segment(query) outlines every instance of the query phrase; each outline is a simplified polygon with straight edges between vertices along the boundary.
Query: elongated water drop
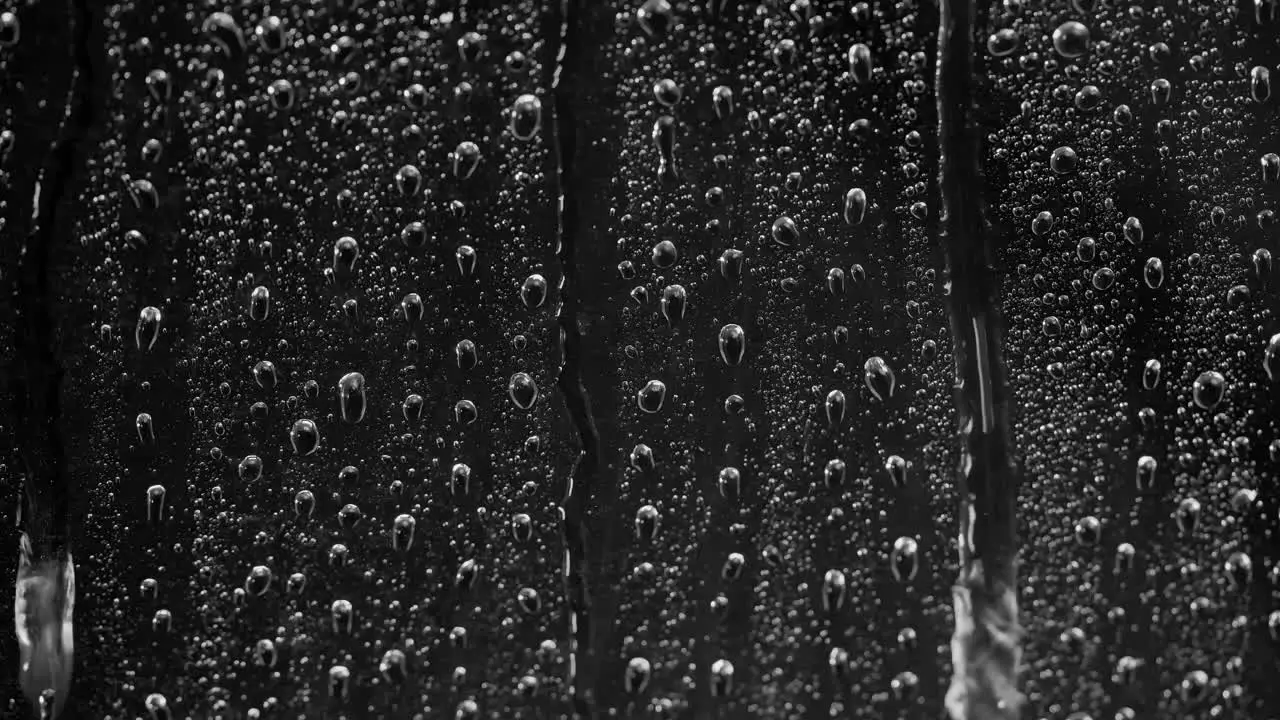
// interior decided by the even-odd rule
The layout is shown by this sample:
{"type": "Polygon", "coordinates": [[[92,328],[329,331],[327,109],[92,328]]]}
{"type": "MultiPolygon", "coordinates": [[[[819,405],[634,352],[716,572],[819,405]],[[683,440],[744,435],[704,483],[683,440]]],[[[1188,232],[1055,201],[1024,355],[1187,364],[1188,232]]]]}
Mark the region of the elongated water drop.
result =
{"type": "Polygon", "coordinates": [[[1263,367],[1269,379],[1273,382],[1280,381],[1280,333],[1276,333],[1271,336],[1264,351],[1263,367]]]}
{"type": "Polygon", "coordinates": [[[312,454],[319,448],[320,442],[319,429],[311,419],[299,419],[293,425],[290,432],[290,441],[295,454],[304,456],[312,454]]]}
{"type": "Polygon", "coordinates": [[[528,410],[532,408],[539,396],[537,384],[531,376],[523,372],[518,372],[511,376],[508,386],[508,394],[514,405],[521,410],[528,410]]]}
{"type": "Polygon", "coordinates": [[[154,306],[143,307],[139,314],[139,318],[135,333],[136,346],[141,350],[149,351],[153,348],[158,338],[162,322],[162,312],[154,306]]]}
{"type": "Polygon", "coordinates": [[[721,328],[718,337],[718,346],[723,362],[730,367],[735,367],[741,364],[745,354],[746,346],[745,332],[742,327],[736,324],[727,324],[721,328]]]}
{"type": "Polygon", "coordinates": [[[357,372],[349,372],[340,379],[338,387],[341,414],[344,421],[350,423],[358,423],[364,419],[367,407],[365,380],[363,375],[357,372]]]}
{"type": "Polygon", "coordinates": [[[843,217],[847,224],[854,225],[862,223],[865,217],[868,202],[866,192],[861,188],[853,188],[848,191],[845,197],[843,217]]]}
{"type": "Polygon", "coordinates": [[[511,109],[510,131],[516,139],[525,142],[532,140],[541,127],[542,119],[542,105],[540,99],[534,94],[521,94],[515,101],[511,109]]]}
{"type": "Polygon", "coordinates": [[[864,363],[864,381],[871,393],[882,402],[893,396],[896,386],[896,378],[893,371],[885,360],[879,356],[873,356],[864,363]]]}

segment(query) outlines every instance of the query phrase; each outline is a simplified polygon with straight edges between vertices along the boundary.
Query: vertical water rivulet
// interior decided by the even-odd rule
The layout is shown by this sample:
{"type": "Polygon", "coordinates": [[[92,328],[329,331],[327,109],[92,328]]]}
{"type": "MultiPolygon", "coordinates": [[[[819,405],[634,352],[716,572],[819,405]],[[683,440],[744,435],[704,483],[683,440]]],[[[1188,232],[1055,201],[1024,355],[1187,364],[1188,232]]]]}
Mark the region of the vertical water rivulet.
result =
{"type": "Polygon", "coordinates": [[[957,620],[952,642],[953,677],[947,697],[947,708],[954,720],[1015,716],[1023,700],[1016,688],[1016,674],[1021,657],[1016,592],[1016,538],[1015,515],[1018,469],[1014,459],[1010,428],[1010,396],[1003,356],[1003,329],[999,303],[999,280],[992,262],[991,231],[983,209],[980,154],[977,129],[972,125],[974,76],[973,41],[975,0],[946,0],[941,4],[936,87],[938,108],[941,199],[941,239],[946,260],[946,279],[956,367],[956,403],[962,449],[958,475],[961,573],[953,592],[957,620]]]}

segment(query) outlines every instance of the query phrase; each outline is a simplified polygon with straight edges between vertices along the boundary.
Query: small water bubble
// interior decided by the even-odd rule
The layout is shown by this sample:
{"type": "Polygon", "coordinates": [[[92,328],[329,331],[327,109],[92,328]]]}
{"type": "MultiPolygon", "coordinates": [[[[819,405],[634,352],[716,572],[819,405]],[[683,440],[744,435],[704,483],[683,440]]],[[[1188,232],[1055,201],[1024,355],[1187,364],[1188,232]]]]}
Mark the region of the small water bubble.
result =
{"type": "Polygon", "coordinates": [[[406,421],[410,423],[416,423],[420,421],[425,408],[425,400],[421,395],[414,393],[410,393],[402,402],[402,414],[406,421]]]}

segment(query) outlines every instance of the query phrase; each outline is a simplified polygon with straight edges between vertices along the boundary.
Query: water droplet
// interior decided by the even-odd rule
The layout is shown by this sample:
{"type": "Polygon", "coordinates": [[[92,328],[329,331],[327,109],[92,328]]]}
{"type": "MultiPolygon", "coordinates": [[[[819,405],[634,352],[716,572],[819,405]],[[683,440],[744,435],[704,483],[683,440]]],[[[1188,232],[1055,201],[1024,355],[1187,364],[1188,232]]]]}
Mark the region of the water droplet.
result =
{"type": "Polygon", "coordinates": [[[847,224],[854,225],[862,223],[865,218],[868,202],[867,196],[865,192],[862,188],[852,188],[846,193],[843,214],[843,218],[847,224]]]}
{"type": "Polygon", "coordinates": [[[1144,365],[1142,376],[1142,383],[1145,390],[1153,390],[1159,383],[1161,378],[1162,364],[1158,359],[1151,358],[1144,365]]]}
{"type": "Polygon", "coordinates": [[[1273,382],[1280,381],[1280,332],[1272,335],[1268,341],[1264,352],[1263,367],[1268,378],[1273,382]]]}
{"type": "Polygon", "coordinates": [[[904,488],[906,484],[907,462],[901,456],[895,455],[891,455],[886,459],[885,468],[894,487],[898,489],[904,488]]]}
{"type": "Polygon", "coordinates": [[[538,399],[539,393],[537,385],[531,376],[523,372],[518,372],[511,376],[508,386],[508,395],[517,408],[524,410],[530,410],[538,399]]]}
{"type": "Polygon", "coordinates": [[[661,410],[665,400],[667,389],[665,384],[661,380],[654,379],[648,381],[644,387],[637,391],[637,404],[642,411],[649,414],[656,414],[661,410]]]}
{"type": "Polygon", "coordinates": [[[1270,98],[1271,90],[1270,69],[1264,66],[1254,66],[1250,72],[1250,91],[1252,99],[1258,103],[1265,103],[1270,98]]]}
{"type": "Polygon", "coordinates": [[[1151,257],[1146,262],[1144,266],[1144,280],[1148,287],[1152,289],[1158,289],[1163,284],[1165,275],[1164,266],[1162,260],[1157,257],[1151,257]]]}
{"type": "Polygon", "coordinates": [[[250,295],[249,312],[251,319],[260,322],[266,320],[269,314],[270,306],[270,291],[265,286],[256,286],[250,295]]]}
{"type": "Polygon", "coordinates": [[[527,142],[533,139],[541,128],[542,118],[542,105],[540,99],[534,94],[523,94],[518,96],[512,107],[510,123],[510,131],[515,138],[523,142],[527,142]]]}
{"type": "Polygon", "coordinates": [[[146,514],[148,523],[153,524],[157,524],[163,521],[164,517],[166,490],[163,485],[156,484],[149,487],[147,491],[147,497],[146,514]]]}
{"type": "Polygon", "coordinates": [[[634,657],[629,661],[625,671],[624,680],[624,690],[631,695],[637,695],[641,693],[647,688],[652,675],[650,662],[646,659],[641,657],[634,657]]]}
{"type": "Polygon", "coordinates": [[[771,229],[771,236],[775,242],[785,247],[790,247],[796,245],[799,241],[799,231],[795,223],[790,217],[782,216],[775,220],[771,229]]]}
{"type": "Polygon", "coordinates": [[[637,511],[635,518],[635,527],[637,536],[641,541],[650,542],[656,538],[661,526],[661,515],[655,506],[646,504],[637,511]]]}
{"type": "Polygon", "coordinates": [[[864,363],[864,380],[871,393],[882,402],[893,396],[896,386],[896,378],[893,371],[881,356],[873,356],[864,363]]]}
{"type": "Polygon", "coordinates": [[[1226,382],[1224,377],[1220,372],[1210,370],[1202,373],[1194,381],[1192,390],[1194,403],[1203,409],[1212,410],[1220,403],[1224,396],[1226,388],[1226,382]]]}
{"type": "Polygon", "coordinates": [[[478,168],[481,161],[481,152],[476,143],[469,141],[464,141],[457,146],[452,156],[453,160],[453,173],[456,178],[465,180],[471,178],[478,168]]]}
{"type": "Polygon", "coordinates": [[[237,467],[237,473],[239,478],[242,482],[249,483],[256,482],[262,477],[264,466],[262,459],[259,456],[250,454],[245,456],[239,463],[237,467]]]}
{"type": "Polygon", "coordinates": [[[714,697],[726,697],[732,692],[733,686],[734,667],[732,663],[725,659],[718,659],[712,664],[711,671],[711,692],[714,697]]]}
{"type": "Polygon", "coordinates": [[[406,551],[411,548],[415,538],[416,522],[415,518],[408,514],[400,514],[393,520],[392,537],[392,545],[394,550],[401,551],[406,551]]]}
{"type": "Polygon", "coordinates": [[[829,392],[826,397],[825,402],[825,410],[828,423],[831,427],[836,427],[842,424],[846,413],[846,397],[843,391],[836,389],[829,392]]]}
{"type": "Polygon", "coordinates": [[[744,358],[746,347],[746,341],[745,332],[742,327],[736,324],[727,324],[721,328],[718,337],[718,345],[723,362],[730,367],[735,367],[741,364],[744,358]]]}
{"type": "Polygon", "coordinates": [[[1137,217],[1129,216],[1124,222],[1122,228],[1123,235],[1126,241],[1133,245],[1139,245],[1143,242],[1144,236],[1144,228],[1142,223],[1137,217]]]}
{"type": "Polygon", "coordinates": [[[156,442],[153,418],[149,413],[142,412],[136,416],[136,428],[140,443],[144,445],[152,445],[156,442]]]}
{"type": "Polygon", "coordinates": [[[682,321],[685,314],[687,303],[687,294],[684,286],[676,284],[665,287],[659,305],[668,327],[674,327],[682,321]]]}
{"type": "Polygon", "coordinates": [[[140,311],[139,318],[135,333],[135,343],[140,350],[149,351],[153,348],[158,338],[162,322],[162,313],[157,307],[147,306],[140,311]]]}
{"type": "Polygon", "coordinates": [[[1090,31],[1085,25],[1076,21],[1067,21],[1058,26],[1052,34],[1052,40],[1055,51],[1064,58],[1071,59],[1077,58],[1088,52],[1090,43],[1090,31]]]}
{"type": "Polygon", "coordinates": [[[293,425],[290,432],[290,441],[295,454],[304,456],[312,454],[320,447],[320,437],[318,428],[312,420],[306,419],[299,419],[293,425]]]}
{"type": "Polygon", "coordinates": [[[520,296],[523,303],[528,309],[535,309],[543,306],[548,294],[548,283],[544,276],[535,273],[527,277],[521,287],[520,296]]]}
{"type": "Polygon", "coordinates": [[[987,45],[987,49],[989,54],[994,57],[1005,57],[1017,50],[1020,45],[1020,38],[1014,29],[1010,28],[1003,28],[988,36],[987,45]]]}
{"type": "Polygon", "coordinates": [[[425,407],[425,400],[421,395],[414,393],[410,393],[402,402],[402,413],[406,421],[410,423],[417,423],[422,417],[425,407]]]}
{"type": "Polygon", "coordinates": [[[897,539],[894,543],[890,562],[891,570],[896,580],[900,582],[909,582],[915,579],[919,569],[919,553],[918,542],[913,538],[903,536],[897,539]]]}
{"type": "Polygon", "coordinates": [[[341,414],[344,421],[350,423],[358,423],[364,419],[367,406],[365,382],[363,375],[357,372],[349,372],[340,379],[338,387],[341,414]]]}
{"type": "Polygon", "coordinates": [[[856,83],[861,84],[870,81],[873,71],[873,61],[870,48],[865,43],[856,43],[849,48],[847,55],[849,73],[856,83]]]}

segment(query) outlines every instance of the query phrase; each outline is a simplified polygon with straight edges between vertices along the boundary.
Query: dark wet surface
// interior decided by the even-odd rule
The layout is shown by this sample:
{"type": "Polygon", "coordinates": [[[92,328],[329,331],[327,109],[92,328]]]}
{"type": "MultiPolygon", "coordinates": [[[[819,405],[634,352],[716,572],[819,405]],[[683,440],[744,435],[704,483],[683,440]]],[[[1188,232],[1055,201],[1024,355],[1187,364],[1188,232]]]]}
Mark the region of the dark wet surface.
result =
{"type": "MultiPolygon", "coordinates": [[[[934,3],[675,2],[664,30],[662,3],[315,2],[282,6],[49,2],[17,8],[21,39],[0,49],[0,129],[16,139],[0,161],[0,315],[13,340],[1,344],[5,513],[29,477],[29,532],[47,554],[69,541],[77,567],[76,681],[65,717],[194,717],[568,717],[938,717],[948,678],[956,527],[954,371],[940,247],[934,3]],[[346,422],[338,381],[356,371],[366,383],[364,419],[346,422]],[[523,93],[539,97],[541,130],[522,141],[510,126],[523,93]],[[741,363],[726,362],[719,339],[731,323],[746,336],[741,363]],[[311,455],[290,438],[298,420],[314,421],[321,443],[311,455]],[[538,400],[526,410],[509,389],[517,372],[537,383],[538,400]],[[864,378],[873,357],[893,369],[894,392],[864,378]],[[851,188],[867,196],[865,217],[845,218],[851,188]],[[545,303],[521,300],[535,273],[546,281],[545,303]],[[358,243],[358,259],[334,251],[342,236],[358,243]],[[154,346],[142,311],[161,312],[154,346]],[[849,62],[856,43],[867,45],[869,65],[849,62]]],[[[1280,389],[1262,369],[1276,321],[1274,193],[1263,154],[1276,151],[1276,97],[1260,99],[1257,67],[1280,73],[1280,49],[1252,4],[1047,4],[1028,0],[979,9],[978,51],[996,29],[1015,29],[1019,47],[1006,58],[977,57],[988,210],[1001,274],[1015,451],[1024,475],[1016,507],[1029,717],[1270,717],[1279,712],[1276,609],[1280,389]],[[1068,19],[1089,27],[1089,52],[1066,59],[1052,35],[1068,19]],[[1225,398],[1210,410],[1196,403],[1194,382],[1209,370],[1224,375],[1225,398]],[[1134,483],[1142,456],[1158,466],[1150,489],[1134,483]],[[1049,159],[1063,145],[1079,157],[1070,173],[1049,159]],[[1161,361],[1161,382],[1144,387],[1147,360],[1161,361]],[[1126,656],[1143,662],[1133,679],[1115,671],[1126,656]],[[1188,497],[1200,503],[1198,522],[1176,511],[1188,497]],[[1143,223],[1141,241],[1125,240],[1127,217],[1143,223]],[[1164,265],[1163,284],[1148,282],[1149,257],[1164,265]],[[1132,569],[1117,560],[1122,542],[1135,549],[1132,569]]],[[[2,717],[28,716],[15,671],[0,678],[2,717]]],[[[12,583],[17,552],[2,554],[0,581],[12,583]]],[[[18,655],[6,630],[0,664],[18,655]]]]}

